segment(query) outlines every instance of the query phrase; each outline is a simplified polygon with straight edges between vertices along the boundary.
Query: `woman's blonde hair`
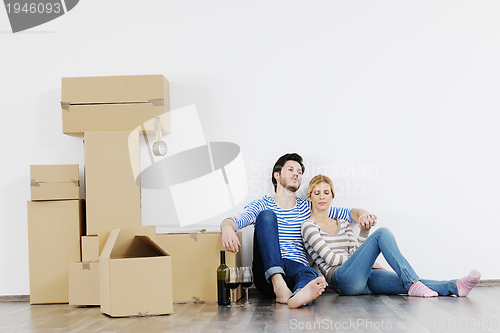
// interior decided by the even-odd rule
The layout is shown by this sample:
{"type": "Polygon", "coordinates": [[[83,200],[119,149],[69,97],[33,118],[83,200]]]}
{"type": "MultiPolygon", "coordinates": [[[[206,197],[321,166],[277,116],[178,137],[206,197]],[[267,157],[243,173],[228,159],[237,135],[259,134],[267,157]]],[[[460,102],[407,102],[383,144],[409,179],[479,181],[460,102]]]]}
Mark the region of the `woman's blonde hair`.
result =
{"type": "Polygon", "coordinates": [[[330,178],[324,175],[319,174],[314,177],[313,177],[309,183],[309,185],[307,191],[307,197],[310,198],[310,196],[315,187],[319,184],[324,182],[330,186],[333,198],[335,195],[333,184],[330,178]]]}

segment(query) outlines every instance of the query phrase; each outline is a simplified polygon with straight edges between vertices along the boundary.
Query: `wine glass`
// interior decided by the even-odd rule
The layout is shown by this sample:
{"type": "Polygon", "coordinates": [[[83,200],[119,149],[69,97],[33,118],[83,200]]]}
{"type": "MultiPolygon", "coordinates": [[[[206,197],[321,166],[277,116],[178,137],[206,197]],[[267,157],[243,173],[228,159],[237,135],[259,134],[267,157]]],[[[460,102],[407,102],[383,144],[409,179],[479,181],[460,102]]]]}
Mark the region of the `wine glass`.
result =
{"type": "Polygon", "coordinates": [[[226,285],[231,289],[232,297],[231,303],[230,307],[236,307],[239,306],[235,304],[235,290],[240,284],[240,279],[241,281],[240,275],[240,271],[239,267],[229,267],[228,273],[226,276],[226,285]]]}
{"type": "Polygon", "coordinates": [[[244,289],[245,289],[246,299],[245,306],[250,306],[248,295],[248,288],[253,284],[253,280],[254,280],[252,268],[247,266],[248,267],[241,267],[240,272],[241,270],[241,284],[244,289]]]}

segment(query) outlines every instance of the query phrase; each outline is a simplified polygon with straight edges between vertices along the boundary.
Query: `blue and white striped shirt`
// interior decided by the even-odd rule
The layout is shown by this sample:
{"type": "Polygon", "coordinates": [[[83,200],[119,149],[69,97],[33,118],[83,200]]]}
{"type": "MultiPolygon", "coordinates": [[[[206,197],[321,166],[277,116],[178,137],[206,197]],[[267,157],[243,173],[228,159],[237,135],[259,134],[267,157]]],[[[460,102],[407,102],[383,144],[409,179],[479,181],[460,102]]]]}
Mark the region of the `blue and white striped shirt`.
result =
{"type": "MultiPolygon", "coordinates": [[[[284,258],[298,262],[308,266],[309,264],[303,244],[301,233],[301,225],[303,221],[307,220],[311,213],[310,201],[296,197],[296,206],[290,209],[283,209],[276,203],[272,197],[266,195],[261,199],[255,200],[245,207],[243,212],[229,218],[235,221],[237,230],[255,223],[257,217],[262,210],[271,210],[276,214],[277,218],[280,249],[282,258],[284,258]]],[[[332,218],[343,219],[353,223],[350,214],[352,209],[334,207],[330,207],[329,216],[332,218]]]]}

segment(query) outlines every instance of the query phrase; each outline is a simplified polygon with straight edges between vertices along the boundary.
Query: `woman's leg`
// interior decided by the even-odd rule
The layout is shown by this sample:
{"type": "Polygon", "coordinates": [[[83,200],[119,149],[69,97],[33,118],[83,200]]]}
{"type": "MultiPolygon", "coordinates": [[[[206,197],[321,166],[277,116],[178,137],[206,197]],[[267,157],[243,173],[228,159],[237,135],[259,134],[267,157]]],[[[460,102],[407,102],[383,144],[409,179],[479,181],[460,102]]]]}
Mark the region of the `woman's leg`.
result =
{"type": "Polygon", "coordinates": [[[411,266],[400,252],[394,237],[388,228],[380,228],[373,233],[358,249],[334,274],[331,280],[332,288],[341,294],[347,294],[351,295],[375,292],[386,290],[384,293],[406,293],[410,290],[410,293],[416,296],[434,296],[436,294],[417,281],[421,280],[411,266]],[[395,272],[399,280],[393,278],[383,281],[374,279],[368,286],[368,280],[372,272],[373,264],[380,253],[383,253],[386,260],[395,272]],[[414,291],[409,289],[413,286],[414,291]]]}
{"type": "MultiPolygon", "coordinates": [[[[405,286],[402,280],[396,273],[381,269],[373,269],[368,279],[367,284],[369,288],[373,293],[380,294],[408,294],[408,290],[405,286]]],[[[439,295],[444,296],[456,294],[456,280],[447,281],[421,280],[420,282],[431,290],[437,292],[439,295]]]]}
{"type": "Polygon", "coordinates": [[[454,295],[462,297],[466,297],[472,289],[480,280],[481,275],[479,271],[472,269],[468,276],[463,277],[459,279],[445,281],[425,280],[421,281],[431,289],[435,291],[440,295],[445,296],[454,295]]]}
{"type": "Polygon", "coordinates": [[[392,232],[386,228],[380,228],[373,233],[370,237],[376,238],[380,250],[387,262],[401,280],[407,292],[412,284],[420,280],[418,276],[406,259],[401,253],[392,232]]]}
{"type": "Polygon", "coordinates": [[[352,256],[337,269],[329,282],[329,287],[341,295],[353,295],[368,294],[372,291],[368,288],[367,283],[368,279],[372,270],[373,265],[380,253],[380,249],[378,245],[378,239],[372,235],[354,252],[352,256]]]}
{"type": "MultiPolygon", "coordinates": [[[[422,279],[421,282],[430,289],[436,292],[441,296],[449,296],[453,295],[460,296],[467,296],[471,289],[476,285],[480,278],[480,273],[473,269],[468,276],[459,279],[439,281],[435,280],[422,279]],[[460,293],[459,290],[458,285],[462,285],[460,293]]],[[[404,286],[402,281],[396,273],[381,269],[373,269],[368,279],[367,283],[369,288],[373,293],[382,294],[407,294],[407,290],[404,286]]]]}

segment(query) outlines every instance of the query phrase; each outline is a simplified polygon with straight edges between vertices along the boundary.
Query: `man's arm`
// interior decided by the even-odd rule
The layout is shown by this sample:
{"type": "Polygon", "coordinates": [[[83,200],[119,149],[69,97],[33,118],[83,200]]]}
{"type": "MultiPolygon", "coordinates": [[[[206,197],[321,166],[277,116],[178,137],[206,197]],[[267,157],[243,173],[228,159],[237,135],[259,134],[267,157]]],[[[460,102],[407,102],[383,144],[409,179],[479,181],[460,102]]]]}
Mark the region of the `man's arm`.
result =
{"type": "Polygon", "coordinates": [[[366,210],[358,208],[355,208],[351,210],[351,217],[354,222],[358,223],[359,227],[367,229],[373,226],[377,223],[377,219],[376,215],[372,214],[369,214],[366,210]]]}
{"type": "Polygon", "coordinates": [[[236,254],[241,246],[240,242],[236,234],[236,230],[241,229],[255,222],[256,219],[260,212],[265,209],[265,202],[261,199],[252,202],[247,206],[245,207],[244,212],[235,216],[226,219],[221,223],[220,228],[222,232],[222,244],[225,250],[232,252],[236,254]]]}
{"type": "Polygon", "coordinates": [[[236,229],[236,223],[232,219],[228,218],[223,221],[220,226],[220,230],[222,231],[222,244],[225,250],[232,252],[236,254],[238,251],[241,245],[235,231],[236,229]]]}

